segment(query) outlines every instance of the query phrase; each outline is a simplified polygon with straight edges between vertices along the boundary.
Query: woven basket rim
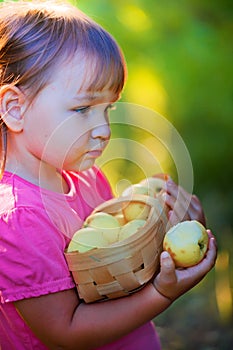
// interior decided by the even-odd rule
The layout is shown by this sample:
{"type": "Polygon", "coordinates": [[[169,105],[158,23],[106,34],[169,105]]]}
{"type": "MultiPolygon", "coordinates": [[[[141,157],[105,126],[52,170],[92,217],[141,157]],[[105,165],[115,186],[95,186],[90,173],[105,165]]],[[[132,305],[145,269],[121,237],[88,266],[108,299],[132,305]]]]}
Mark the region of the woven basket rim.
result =
{"type": "MultiPolygon", "coordinates": [[[[93,213],[102,211],[106,210],[106,208],[114,207],[116,205],[124,203],[129,203],[133,201],[137,202],[141,202],[146,204],[150,206],[154,206],[157,202],[158,205],[158,202],[161,206],[162,208],[161,202],[158,198],[154,198],[150,196],[141,194],[134,194],[130,196],[122,196],[113,198],[98,205],[93,211],[93,213]]],[[[113,214],[116,211],[112,211],[113,214]]]]}
{"type": "MultiPolygon", "coordinates": [[[[102,247],[94,247],[86,252],[81,252],[82,256],[87,255],[92,251],[97,250],[108,250],[110,249],[114,251],[118,247],[126,245],[128,243],[138,240],[138,238],[144,234],[144,231],[150,229],[154,224],[155,220],[152,220],[153,214],[155,219],[159,220],[161,213],[156,213],[155,205],[159,205],[160,212],[163,208],[160,201],[156,198],[155,198],[140,194],[135,194],[131,196],[114,198],[113,198],[99,205],[95,209],[92,213],[98,213],[96,212],[106,211],[107,208],[124,203],[128,203],[132,201],[145,203],[151,207],[148,217],[145,223],[141,228],[141,229],[137,231],[137,235],[134,234],[127,238],[121,241],[115,243],[111,245],[102,247]]],[[[70,255],[77,254],[77,251],[67,252],[67,249],[65,249],[65,254],[70,255]]],[[[88,247],[93,247],[90,245],[86,244],[84,245],[88,247]]],[[[114,213],[118,211],[113,211],[114,213]]]]}

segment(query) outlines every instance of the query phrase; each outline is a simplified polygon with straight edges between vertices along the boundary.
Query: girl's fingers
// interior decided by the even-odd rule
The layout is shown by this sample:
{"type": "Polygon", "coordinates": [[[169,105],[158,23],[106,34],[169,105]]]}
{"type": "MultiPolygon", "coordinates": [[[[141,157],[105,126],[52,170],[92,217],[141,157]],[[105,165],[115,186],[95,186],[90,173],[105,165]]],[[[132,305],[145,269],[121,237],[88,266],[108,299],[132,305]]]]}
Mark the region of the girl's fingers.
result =
{"type": "Polygon", "coordinates": [[[203,268],[207,269],[206,270],[206,273],[212,269],[210,268],[213,268],[215,264],[217,256],[217,243],[215,238],[212,234],[210,230],[207,230],[209,237],[209,246],[205,257],[200,264],[202,264],[203,268]]]}
{"type": "Polygon", "coordinates": [[[168,298],[171,298],[168,296],[172,295],[172,286],[176,285],[177,279],[176,274],[175,265],[171,257],[168,252],[164,251],[163,251],[160,256],[160,273],[158,274],[153,282],[153,284],[158,292],[162,295],[168,298]]]}
{"type": "Polygon", "coordinates": [[[170,210],[168,214],[169,223],[172,227],[173,226],[177,224],[181,221],[180,217],[178,216],[174,210],[170,210]]]}
{"type": "Polygon", "coordinates": [[[191,220],[196,220],[203,224],[205,227],[206,225],[206,220],[204,212],[202,208],[201,202],[200,201],[196,195],[193,195],[192,198],[189,210],[189,213],[191,220]]]}
{"type": "MultiPolygon", "coordinates": [[[[207,231],[209,238],[209,249],[207,250],[209,250],[213,249],[212,250],[216,249],[216,252],[218,248],[217,246],[217,242],[215,237],[212,233],[210,229],[207,229],[207,231]]],[[[206,252],[208,253],[208,251],[206,252]]]]}
{"type": "Polygon", "coordinates": [[[207,229],[207,231],[209,238],[214,238],[215,240],[215,237],[210,229],[207,229]]]}
{"type": "Polygon", "coordinates": [[[175,204],[179,206],[178,209],[178,210],[182,209],[183,211],[187,211],[190,205],[192,199],[192,195],[188,193],[181,187],[176,184],[172,181],[168,181],[167,184],[167,190],[168,198],[167,198],[171,205],[174,207],[175,204]],[[172,200],[173,198],[173,202],[172,204],[172,200]]]}
{"type": "Polygon", "coordinates": [[[205,258],[198,264],[192,267],[193,270],[200,270],[203,275],[207,273],[209,271],[214,267],[217,256],[217,244],[216,240],[214,236],[211,232],[210,230],[207,230],[209,237],[209,244],[208,249],[206,253],[205,258]]]}
{"type": "Polygon", "coordinates": [[[184,188],[180,186],[177,185],[174,181],[170,180],[168,180],[166,184],[167,184],[167,192],[176,198],[180,196],[182,198],[188,201],[189,202],[190,200],[188,199],[192,196],[187,192],[186,192],[184,188]]]}
{"type": "Polygon", "coordinates": [[[200,202],[197,196],[192,195],[187,192],[181,187],[175,184],[173,181],[169,180],[167,183],[167,193],[164,193],[164,200],[166,204],[170,207],[172,212],[170,215],[171,223],[175,223],[186,220],[196,220],[200,222],[205,226],[206,224],[205,216],[200,202]]]}
{"type": "Polygon", "coordinates": [[[164,251],[163,251],[160,256],[160,260],[161,268],[160,267],[161,278],[164,284],[170,284],[175,282],[176,281],[176,277],[175,266],[174,262],[168,252],[164,251]]]}
{"type": "Polygon", "coordinates": [[[183,220],[190,220],[190,218],[188,208],[186,205],[185,201],[179,200],[168,194],[164,194],[164,200],[167,206],[171,208],[169,219],[171,219],[174,223],[174,220],[178,222],[182,221],[183,220]]]}
{"type": "Polygon", "coordinates": [[[197,209],[195,209],[191,204],[188,211],[189,219],[190,220],[196,220],[203,224],[205,227],[206,225],[206,221],[204,213],[201,207],[197,209]]]}

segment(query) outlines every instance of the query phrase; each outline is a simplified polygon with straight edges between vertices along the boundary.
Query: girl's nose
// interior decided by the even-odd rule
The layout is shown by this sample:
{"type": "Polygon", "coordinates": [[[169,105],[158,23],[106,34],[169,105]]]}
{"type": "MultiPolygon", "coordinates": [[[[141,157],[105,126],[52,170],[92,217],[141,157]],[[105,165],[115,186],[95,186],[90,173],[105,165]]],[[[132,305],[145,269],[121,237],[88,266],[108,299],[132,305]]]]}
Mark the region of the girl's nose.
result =
{"type": "Polygon", "coordinates": [[[111,132],[110,128],[108,124],[109,123],[106,123],[95,126],[92,130],[91,133],[92,138],[96,139],[97,138],[103,139],[104,140],[108,140],[110,138],[111,132]]]}

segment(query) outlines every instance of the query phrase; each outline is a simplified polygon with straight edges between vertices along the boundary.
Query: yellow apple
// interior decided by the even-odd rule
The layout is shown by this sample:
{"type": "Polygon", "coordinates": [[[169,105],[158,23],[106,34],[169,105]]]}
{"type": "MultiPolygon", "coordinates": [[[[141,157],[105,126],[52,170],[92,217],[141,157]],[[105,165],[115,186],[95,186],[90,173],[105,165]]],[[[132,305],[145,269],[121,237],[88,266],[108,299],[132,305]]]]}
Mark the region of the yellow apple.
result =
{"type": "Polygon", "coordinates": [[[76,232],[73,236],[71,241],[69,244],[67,251],[70,252],[74,251],[85,252],[96,247],[104,247],[108,246],[108,242],[104,239],[103,234],[94,228],[88,227],[84,228],[82,228],[76,232]]]}
{"type": "Polygon", "coordinates": [[[194,220],[190,221],[186,221],[179,223],[168,230],[164,237],[163,246],[164,250],[168,251],[175,263],[176,267],[187,267],[195,265],[199,263],[204,257],[208,247],[208,234],[204,226],[197,221],[194,220]]]}
{"type": "Polygon", "coordinates": [[[118,221],[121,227],[122,226],[126,224],[126,220],[122,212],[119,212],[114,215],[114,216],[118,221]]]}
{"type": "Polygon", "coordinates": [[[165,179],[158,177],[149,177],[143,180],[138,183],[145,187],[147,187],[152,195],[152,196],[156,197],[156,196],[162,189],[166,189],[166,183],[165,179]]]}
{"type": "Polygon", "coordinates": [[[127,223],[123,226],[122,227],[119,234],[119,241],[123,240],[129,237],[133,234],[137,232],[139,228],[145,225],[146,221],[147,220],[136,219],[127,223]]]}
{"type": "MultiPolygon", "coordinates": [[[[135,219],[139,219],[146,220],[148,216],[150,211],[150,207],[147,205],[141,202],[134,200],[131,201],[131,202],[126,205],[123,206],[122,211],[126,221],[130,221],[135,219]]],[[[122,193],[123,198],[124,197],[129,197],[134,195],[135,194],[140,194],[148,196],[153,196],[153,192],[147,187],[140,184],[133,184],[125,189],[122,193]]]]}
{"type": "Polygon", "coordinates": [[[142,202],[135,200],[131,200],[127,205],[125,204],[123,205],[122,210],[122,211],[127,222],[131,221],[135,219],[140,219],[145,220],[148,218],[150,210],[150,207],[146,204],[142,202]]]}
{"type": "Polygon", "coordinates": [[[84,227],[92,227],[94,228],[103,234],[103,238],[108,241],[109,245],[117,241],[120,229],[120,224],[116,217],[110,214],[103,212],[96,212],[87,217],[87,218],[84,223],[84,227]]]}

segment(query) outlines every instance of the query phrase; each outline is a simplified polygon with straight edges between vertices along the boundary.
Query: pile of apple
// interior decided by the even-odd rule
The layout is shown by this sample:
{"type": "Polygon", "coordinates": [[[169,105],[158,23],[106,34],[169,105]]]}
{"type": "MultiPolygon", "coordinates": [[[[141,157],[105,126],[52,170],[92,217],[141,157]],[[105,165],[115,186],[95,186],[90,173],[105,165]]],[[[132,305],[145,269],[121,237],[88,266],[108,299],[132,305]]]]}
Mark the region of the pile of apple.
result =
{"type": "MultiPolygon", "coordinates": [[[[97,247],[108,247],[126,239],[137,232],[141,227],[145,225],[147,219],[151,208],[145,203],[131,200],[127,205],[123,206],[121,210],[115,214],[111,214],[104,212],[94,212],[87,217],[82,228],[75,233],[68,247],[67,252],[78,251],[81,253],[97,247]]],[[[136,184],[131,185],[124,190],[121,196],[129,198],[135,194],[141,194],[155,198],[165,187],[166,181],[166,176],[160,177],[149,177],[136,184]]]]}
{"type": "MultiPolygon", "coordinates": [[[[82,228],[75,233],[68,247],[68,252],[79,251],[80,253],[85,252],[96,247],[98,248],[111,246],[121,241],[126,239],[137,232],[145,224],[149,214],[150,208],[146,203],[139,202],[132,200],[117,213],[112,215],[105,212],[93,212],[85,221],[82,228]]],[[[176,267],[186,268],[198,264],[204,257],[208,248],[208,234],[204,226],[197,221],[192,220],[181,222],[169,229],[165,234],[163,242],[163,249],[168,251],[175,263],[176,267]]],[[[149,177],[136,184],[131,185],[124,190],[121,196],[129,198],[134,194],[141,194],[155,198],[166,188],[167,175],[155,177],[149,177]]]]}

